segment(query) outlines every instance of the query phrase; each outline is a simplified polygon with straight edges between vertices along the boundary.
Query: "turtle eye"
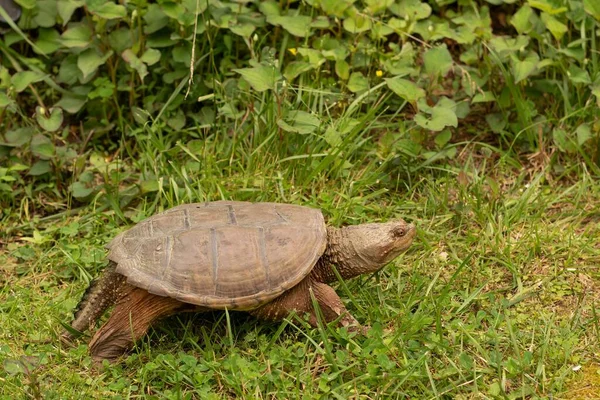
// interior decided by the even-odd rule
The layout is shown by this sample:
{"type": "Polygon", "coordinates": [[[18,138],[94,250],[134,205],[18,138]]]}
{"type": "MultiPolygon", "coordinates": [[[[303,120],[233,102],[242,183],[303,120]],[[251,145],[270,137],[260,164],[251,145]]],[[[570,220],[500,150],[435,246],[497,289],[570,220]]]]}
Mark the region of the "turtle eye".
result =
{"type": "Polygon", "coordinates": [[[402,227],[397,227],[392,230],[392,235],[395,237],[400,238],[406,235],[406,229],[402,227]]]}

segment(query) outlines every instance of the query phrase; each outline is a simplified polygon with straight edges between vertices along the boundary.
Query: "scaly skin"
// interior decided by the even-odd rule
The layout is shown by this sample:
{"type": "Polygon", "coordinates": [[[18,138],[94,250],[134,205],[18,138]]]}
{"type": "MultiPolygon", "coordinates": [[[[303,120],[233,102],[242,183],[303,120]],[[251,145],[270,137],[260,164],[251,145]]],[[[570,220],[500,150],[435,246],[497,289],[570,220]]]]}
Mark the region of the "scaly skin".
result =
{"type": "MultiPolygon", "coordinates": [[[[338,295],[328,284],[338,279],[330,265],[334,264],[343,279],[349,279],[361,274],[375,272],[398,256],[410,246],[415,235],[415,227],[401,220],[378,224],[366,224],[339,228],[327,227],[328,242],[326,250],[309,275],[297,285],[269,303],[250,311],[254,316],[269,320],[281,320],[293,312],[309,315],[309,323],[316,327],[318,323],[317,314],[313,306],[313,297],[318,302],[324,321],[328,323],[339,319],[339,324],[363,331],[357,321],[346,309],[338,295]]],[[[136,340],[143,336],[151,324],[159,318],[175,313],[189,311],[207,311],[201,307],[181,302],[171,298],[154,295],[126,283],[125,277],[115,272],[112,263],[102,276],[90,286],[79,305],[72,326],[79,331],[83,331],[94,325],[108,307],[117,304],[109,319],[95,334],[90,343],[90,351],[96,360],[108,359],[114,361],[132,347],[136,340]]],[[[62,337],[69,339],[71,334],[66,333],[62,337]]]]}
{"type": "MultiPolygon", "coordinates": [[[[125,281],[125,277],[115,272],[116,265],[112,262],[108,266],[100,277],[92,282],[84,294],[74,313],[74,319],[71,324],[72,328],[78,331],[83,332],[95,325],[97,321],[109,307],[113,306],[117,300],[123,296],[123,288],[125,281]]],[[[65,331],[60,338],[65,342],[69,342],[73,339],[73,335],[69,332],[65,331]]]]}

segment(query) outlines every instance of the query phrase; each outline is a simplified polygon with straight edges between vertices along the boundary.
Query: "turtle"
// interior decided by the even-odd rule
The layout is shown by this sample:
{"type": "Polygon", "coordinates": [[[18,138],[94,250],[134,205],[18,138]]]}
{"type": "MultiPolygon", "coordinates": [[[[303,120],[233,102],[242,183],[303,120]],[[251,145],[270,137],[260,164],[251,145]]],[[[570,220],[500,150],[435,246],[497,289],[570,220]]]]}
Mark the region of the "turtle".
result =
{"type": "Polygon", "coordinates": [[[217,310],[233,310],[246,311],[261,319],[278,322],[293,313],[306,316],[310,325],[318,327],[317,304],[322,318],[327,323],[334,321],[353,330],[363,328],[348,311],[340,298],[329,284],[338,280],[338,275],[345,279],[377,271],[410,247],[416,232],[414,224],[398,219],[382,223],[366,223],[338,228],[326,225],[322,211],[302,205],[263,202],[215,201],[180,205],[148,218],[116,236],[108,245],[108,265],[96,280],[92,282],[75,310],[71,328],[62,332],[61,339],[71,343],[77,333],[93,328],[109,307],[114,306],[108,319],[95,333],[89,343],[89,351],[95,361],[115,361],[127,353],[157,319],[180,312],[199,312],[217,310]]]}

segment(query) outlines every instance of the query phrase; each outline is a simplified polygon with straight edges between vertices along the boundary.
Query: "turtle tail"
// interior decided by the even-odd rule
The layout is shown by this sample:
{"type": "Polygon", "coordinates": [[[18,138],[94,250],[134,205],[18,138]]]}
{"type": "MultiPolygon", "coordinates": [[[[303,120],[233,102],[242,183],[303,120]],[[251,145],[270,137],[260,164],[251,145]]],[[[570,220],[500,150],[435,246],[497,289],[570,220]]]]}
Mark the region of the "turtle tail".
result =
{"type": "MultiPolygon", "coordinates": [[[[74,318],[71,323],[71,327],[74,331],[83,332],[94,325],[109,307],[115,304],[121,293],[126,281],[126,277],[120,274],[115,271],[116,265],[113,261],[109,265],[100,277],[92,281],[90,285],[86,290],[74,312],[74,318]]],[[[61,336],[63,340],[69,341],[76,336],[76,332],[69,330],[65,330],[61,336]]]]}

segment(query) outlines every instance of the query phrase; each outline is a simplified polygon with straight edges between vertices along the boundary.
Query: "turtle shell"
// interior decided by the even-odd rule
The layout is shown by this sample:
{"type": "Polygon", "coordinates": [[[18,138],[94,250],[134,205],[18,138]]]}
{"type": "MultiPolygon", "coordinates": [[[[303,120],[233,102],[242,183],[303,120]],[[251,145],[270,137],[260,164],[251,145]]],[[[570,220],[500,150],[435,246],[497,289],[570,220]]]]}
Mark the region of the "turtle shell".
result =
{"type": "Polygon", "coordinates": [[[107,246],[110,250],[108,258],[117,264],[116,271],[125,276],[130,284],[145,289],[154,294],[171,297],[184,302],[216,309],[248,310],[268,302],[294,286],[307,276],[325,250],[327,237],[323,214],[318,210],[301,206],[285,204],[218,201],[180,205],[151,217],[115,237],[107,246]]]}

